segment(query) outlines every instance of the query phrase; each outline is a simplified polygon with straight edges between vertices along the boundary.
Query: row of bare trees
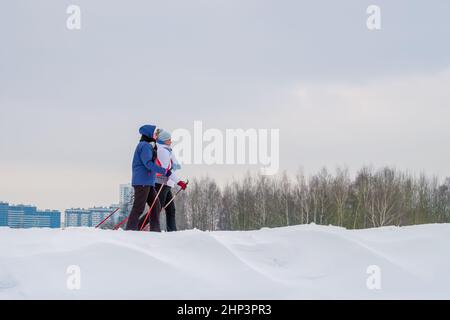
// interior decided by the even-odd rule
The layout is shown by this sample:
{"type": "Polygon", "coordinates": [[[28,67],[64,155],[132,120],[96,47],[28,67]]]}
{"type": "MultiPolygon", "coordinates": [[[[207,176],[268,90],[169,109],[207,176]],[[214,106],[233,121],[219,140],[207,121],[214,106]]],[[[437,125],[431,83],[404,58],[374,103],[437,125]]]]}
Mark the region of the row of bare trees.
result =
{"type": "Polygon", "coordinates": [[[192,181],[187,191],[180,194],[176,201],[178,229],[197,228],[203,230],[249,230],[264,227],[273,227],[313,223],[325,225],[331,224],[352,229],[375,227],[390,225],[405,225],[450,222],[450,177],[441,182],[435,177],[429,178],[423,174],[417,177],[409,173],[387,167],[377,170],[365,166],[352,178],[347,169],[337,169],[333,175],[324,168],[316,174],[307,177],[301,171],[294,177],[289,177],[286,173],[273,177],[247,175],[240,181],[235,181],[220,188],[213,179],[206,177],[192,181]]]}

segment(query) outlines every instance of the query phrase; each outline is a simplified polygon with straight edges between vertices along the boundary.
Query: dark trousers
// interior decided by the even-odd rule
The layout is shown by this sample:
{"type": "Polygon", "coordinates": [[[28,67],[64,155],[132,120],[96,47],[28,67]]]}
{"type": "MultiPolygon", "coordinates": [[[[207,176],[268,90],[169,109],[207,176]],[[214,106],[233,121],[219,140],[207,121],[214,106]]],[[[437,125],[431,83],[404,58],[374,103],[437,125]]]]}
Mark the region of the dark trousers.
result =
{"type": "MultiPolygon", "coordinates": [[[[146,202],[150,207],[154,200],[159,189],[155,190],[155,187],[151,186],[133,186],[134,190],[134,200],[133,207],[129,216],[126,227],[126,230],[132,230],[136,231],[140,230],[142,224],[144,221],[147,212],[140,221],[139,217],[144,213],[146,202]]],[[[151,223],[150,224],[150,231],[161,232],[160,225],[159,214],[161,210],[160,201],[157,199],[153,207],[147,222],[151,223]]]]}
{"type": "MultiPolygon", "coordinates": [[[[177,231],[176,225],[175,210],[175,204],[173,200],[167,207],[165,210],[166,214],[166,221],[167,231],[169,232],[173,231],[177,231]]],[[[161,204],[163,207],[167,205],[172,199],[173,197],[172,192],[172,188],[166,185],[164,185],[162,190],[159,196],[159,200],[161,204]]],[[[161,189],[161,184],[156,184],[156,188],[158,191],[160,187],[161,189]]]]}

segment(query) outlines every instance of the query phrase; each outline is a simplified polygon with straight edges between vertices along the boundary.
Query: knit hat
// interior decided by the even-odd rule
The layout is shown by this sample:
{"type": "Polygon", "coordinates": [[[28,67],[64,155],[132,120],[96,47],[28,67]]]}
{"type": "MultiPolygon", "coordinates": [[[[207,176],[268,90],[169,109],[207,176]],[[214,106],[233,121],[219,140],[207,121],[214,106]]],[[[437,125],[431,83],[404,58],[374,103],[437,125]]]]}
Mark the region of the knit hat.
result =
{"type": "Polygon", "coordinates": [[[171,135],[168,131],[162,130],[161,130],[158,136],[158,140],[163,142],[169,140],[171,140],[171,135]]]}

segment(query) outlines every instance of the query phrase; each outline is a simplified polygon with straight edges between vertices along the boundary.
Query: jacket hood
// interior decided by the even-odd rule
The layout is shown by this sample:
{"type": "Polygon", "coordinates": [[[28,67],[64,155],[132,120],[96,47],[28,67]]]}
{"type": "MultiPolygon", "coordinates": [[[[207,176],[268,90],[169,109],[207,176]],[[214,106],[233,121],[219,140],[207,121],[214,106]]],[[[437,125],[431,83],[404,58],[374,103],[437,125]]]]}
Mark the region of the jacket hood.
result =
{"type": "Polygon", "coordinates": [[[139,129],[139,133],[142,135],[144,135],[150,138],[153,138],[153,135],[155,131],[156,127],[157,126],[151,125],[144,125],[139,129]]]}

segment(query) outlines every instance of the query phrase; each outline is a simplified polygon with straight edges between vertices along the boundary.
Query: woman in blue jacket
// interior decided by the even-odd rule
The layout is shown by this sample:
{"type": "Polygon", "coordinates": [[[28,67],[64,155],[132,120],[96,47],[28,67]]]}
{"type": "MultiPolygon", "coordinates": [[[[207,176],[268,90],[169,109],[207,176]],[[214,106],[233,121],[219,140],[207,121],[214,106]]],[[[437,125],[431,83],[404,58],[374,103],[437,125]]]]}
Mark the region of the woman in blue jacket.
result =
{"type": "MultiPolygon", "coordinates": [[[[139,219],[145,208],[146,202],[150,207],[155,199],[157,193],[155,189],[155,181],[157,173],[166,175],[168,178],[171,174],[171,170],[167,170],[154,163],[157,157],[157,149],[156,145],[157,133],[156,127],[152,125],[144,125],[139,130],[141,137],[140,141],[137,146],[134,155],[132,165],[132,185],[134,189],[134,203],[127,223],[126,230],[140,230],[141,227],[139,219]]],[[[149,217],[150,231],[160,232],[159,214],[161,209],[160,202],[156,200],[149,217]]]]}

